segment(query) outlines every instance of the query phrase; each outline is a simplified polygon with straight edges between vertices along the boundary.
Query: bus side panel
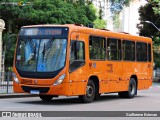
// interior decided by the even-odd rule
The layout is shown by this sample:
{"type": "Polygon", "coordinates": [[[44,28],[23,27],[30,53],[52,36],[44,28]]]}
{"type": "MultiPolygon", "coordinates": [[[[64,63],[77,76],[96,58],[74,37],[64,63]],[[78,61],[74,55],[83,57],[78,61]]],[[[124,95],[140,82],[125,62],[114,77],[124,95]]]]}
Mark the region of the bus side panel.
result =
{"type": "Polygon", "coordinates": [[[141,62],[137,62],[136,65],[136,69],[138,81],[141,81],[139,82],[138,83],[138,89],[141,90],[139,89],[144,89],[147,83],[147,85],[150,84],[146,81],[148,80],[149,82],[148,78],[148,63],[141,62]]]}
{"type": "Polygon", "coordinates": [[[46,94],[51,95],[64,95],[68,96],[69,84],[70,83],[62,83],[62,84],[55,86],[50,86],[50,89],[48,93],[46,94]]]}
{"type": "Polygon", "coordinates": [[[139,89],[148,89],[152,84],[152,80],[142,80],[142,86],[143,84],[142,88],[139,89]]]}
{"type": "Polygon", "coordinates": [[[24,93],[24,92],[19,84],[18,84],[14,82],[13,83],[13,91],[16,93],[24,93]]]}
{"type": "Polygon", "coordinates": [[[107,73],[106,75],[108,76],[109,84],[109,92],[112,92],[123,91],[123,89],[127,88],[123,85],[125,84],[122,84],[122,77],[121,79],[122,73],[122,62],[120,61],[107,61],[107,66],[106,64],[107,71],[106,69],[107,73]]]}
{"type": "MultiPolygon", "coordinates": [[[[123,61],[123,67],[122,72],[123,70],[122,75],[122,81],[124,81],[124,85],[125,84],[123,89],[125,90],[123,91],[127,91],[128,89],[130,79],[132,75],[136,75],[136,70],[137,72],[136,67],[136,62],[123,61]]],[[[138,83],[140,82],[139,80],[138,83]]]]}
{"type": "Polygon", "coordinates": [[[105,73],[100,76],[99,75],[100,82],[99,83],[99,87],[100,93],[104,93],[109,92],[110,89],[109,86],[110,88],[109,83],[109,78],[111,78],[107,75],[107,71],[105,69],[105,73]]]}
{"type": "MultiPolygon", "coordinates": [[[[72,77],[75,75],[71,74],[70,76],[70,80],[73,80],[71,81],[73,82],[68,84],[69,88],[68,94],[69,96],[74,95],[84,95],[86,93],[86,89],[87,83],[85,78],[83,77],[72,77]]],[[[77,75],[79,74],[75,72],[77,75]]]]}

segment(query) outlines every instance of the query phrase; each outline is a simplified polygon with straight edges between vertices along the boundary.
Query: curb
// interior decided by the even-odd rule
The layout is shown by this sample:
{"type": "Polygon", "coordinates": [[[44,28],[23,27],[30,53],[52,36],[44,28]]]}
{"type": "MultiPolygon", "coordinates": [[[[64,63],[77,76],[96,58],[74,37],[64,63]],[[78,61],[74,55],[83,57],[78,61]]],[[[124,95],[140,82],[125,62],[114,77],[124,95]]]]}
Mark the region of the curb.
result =
{"type": "Polygon", "coordinates": [[[38,95],[26,94],[0,94],[0,99],[11,98],[16,98],[29,97],[38,97],[38,95]]]}

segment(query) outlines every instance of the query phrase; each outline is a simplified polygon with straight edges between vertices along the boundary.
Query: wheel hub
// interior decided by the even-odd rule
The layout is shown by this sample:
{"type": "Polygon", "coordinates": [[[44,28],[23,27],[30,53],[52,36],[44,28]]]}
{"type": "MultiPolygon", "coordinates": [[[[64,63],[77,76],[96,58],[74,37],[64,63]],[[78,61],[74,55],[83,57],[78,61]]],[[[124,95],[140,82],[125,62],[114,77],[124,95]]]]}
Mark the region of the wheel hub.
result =
{"type": "Polygon", "coordinates": [[[134,94],[135,90],[135,86],[136,85],[132,84],[130,85],[130,89],[129,89],[132,95],[134,94]]]}
{"type": "Polygon", "coordinates": [[[87,86],[87,91],[86,92],[88,97],[91,97],[93,94],[93,87],[91,86],[87,86]]]}

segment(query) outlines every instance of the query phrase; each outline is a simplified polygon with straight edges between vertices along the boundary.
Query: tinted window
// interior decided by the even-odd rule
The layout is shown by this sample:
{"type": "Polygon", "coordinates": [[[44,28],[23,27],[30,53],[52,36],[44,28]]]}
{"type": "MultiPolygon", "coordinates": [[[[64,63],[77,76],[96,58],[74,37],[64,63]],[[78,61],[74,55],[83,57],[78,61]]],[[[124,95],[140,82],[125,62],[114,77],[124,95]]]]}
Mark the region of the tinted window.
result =
{"type": "Polygon", "coordinates": [[[84,65],[85,61],[85,51],[84,42],[77,41],[73,41],[71,42],[70,51],[71,49],[70,56],[70,71],[74,71],[74,70],[79,68],[80,67],[84,65]]]}
{"type": "Polygon", "coordinates": [[[22,71],[35,72],[53,72],[59,70],[65,66],[66,52],[67,44],[67,40],[65,39],[49,39],[45,38],[47,39],[19,39],[17,50],[16,65],[17,68],[22,71]]]}
{"type": "Polygon", "coordinates": [[[123,43],[123,60],[130,61],[135,61],[135,42],[131,41],[124,40],[123,43]]]}
{"type": "Polygon", "coordinates": [[[137,61],[147,61],[147,43],[137,42],[136,45],[136,53],[137,61]]]}
{"type": "Polygon", "coordinates": [[[107,40],[107,56],[108,60],[121,60],[121,40],[110,38],[108,39],[107,40]]]}
{"type": "Polygon", "coordinates": [[[93,60],[105,60],[106,58],[106,42],[105,38],[101,37],[99,37],[91,36],[89,42],[89,51],[90,59],[93,60]]]}
{"type": "Polygon", "coordinates": [[[151,54],[151,44],[148,44],[148,60],[150,63],[152,59],[151,54]]]}

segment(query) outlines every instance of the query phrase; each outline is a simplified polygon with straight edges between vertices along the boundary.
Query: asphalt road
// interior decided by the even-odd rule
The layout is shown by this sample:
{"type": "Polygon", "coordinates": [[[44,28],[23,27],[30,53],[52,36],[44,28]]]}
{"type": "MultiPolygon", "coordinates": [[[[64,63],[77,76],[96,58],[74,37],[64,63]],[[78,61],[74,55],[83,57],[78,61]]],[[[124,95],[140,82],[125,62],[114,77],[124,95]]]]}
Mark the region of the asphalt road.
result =
{"type": "MultiPolygon", "coordinates": [[[[49,102],[45,102],[43,101],[38,97],[32,97],[18,98],[4,99],[0,99],[0,111],[160,111],[160,83],[153,83],[153,86],[150,88],[151,89],[138,91],[138,95],[135,98],[131,99],[125,99],[119,98],[117,93],[111,94],[102,95],[98,101],[95,101],[89,104],[84,104],[79,101],[78,97],[65,97],[53,98],[53,100],[49,102]]],[[[59,119],[61,118],[56,118],[59,119]]],[[[63,118],[66,119],[68,118],[63,118]]]]}

